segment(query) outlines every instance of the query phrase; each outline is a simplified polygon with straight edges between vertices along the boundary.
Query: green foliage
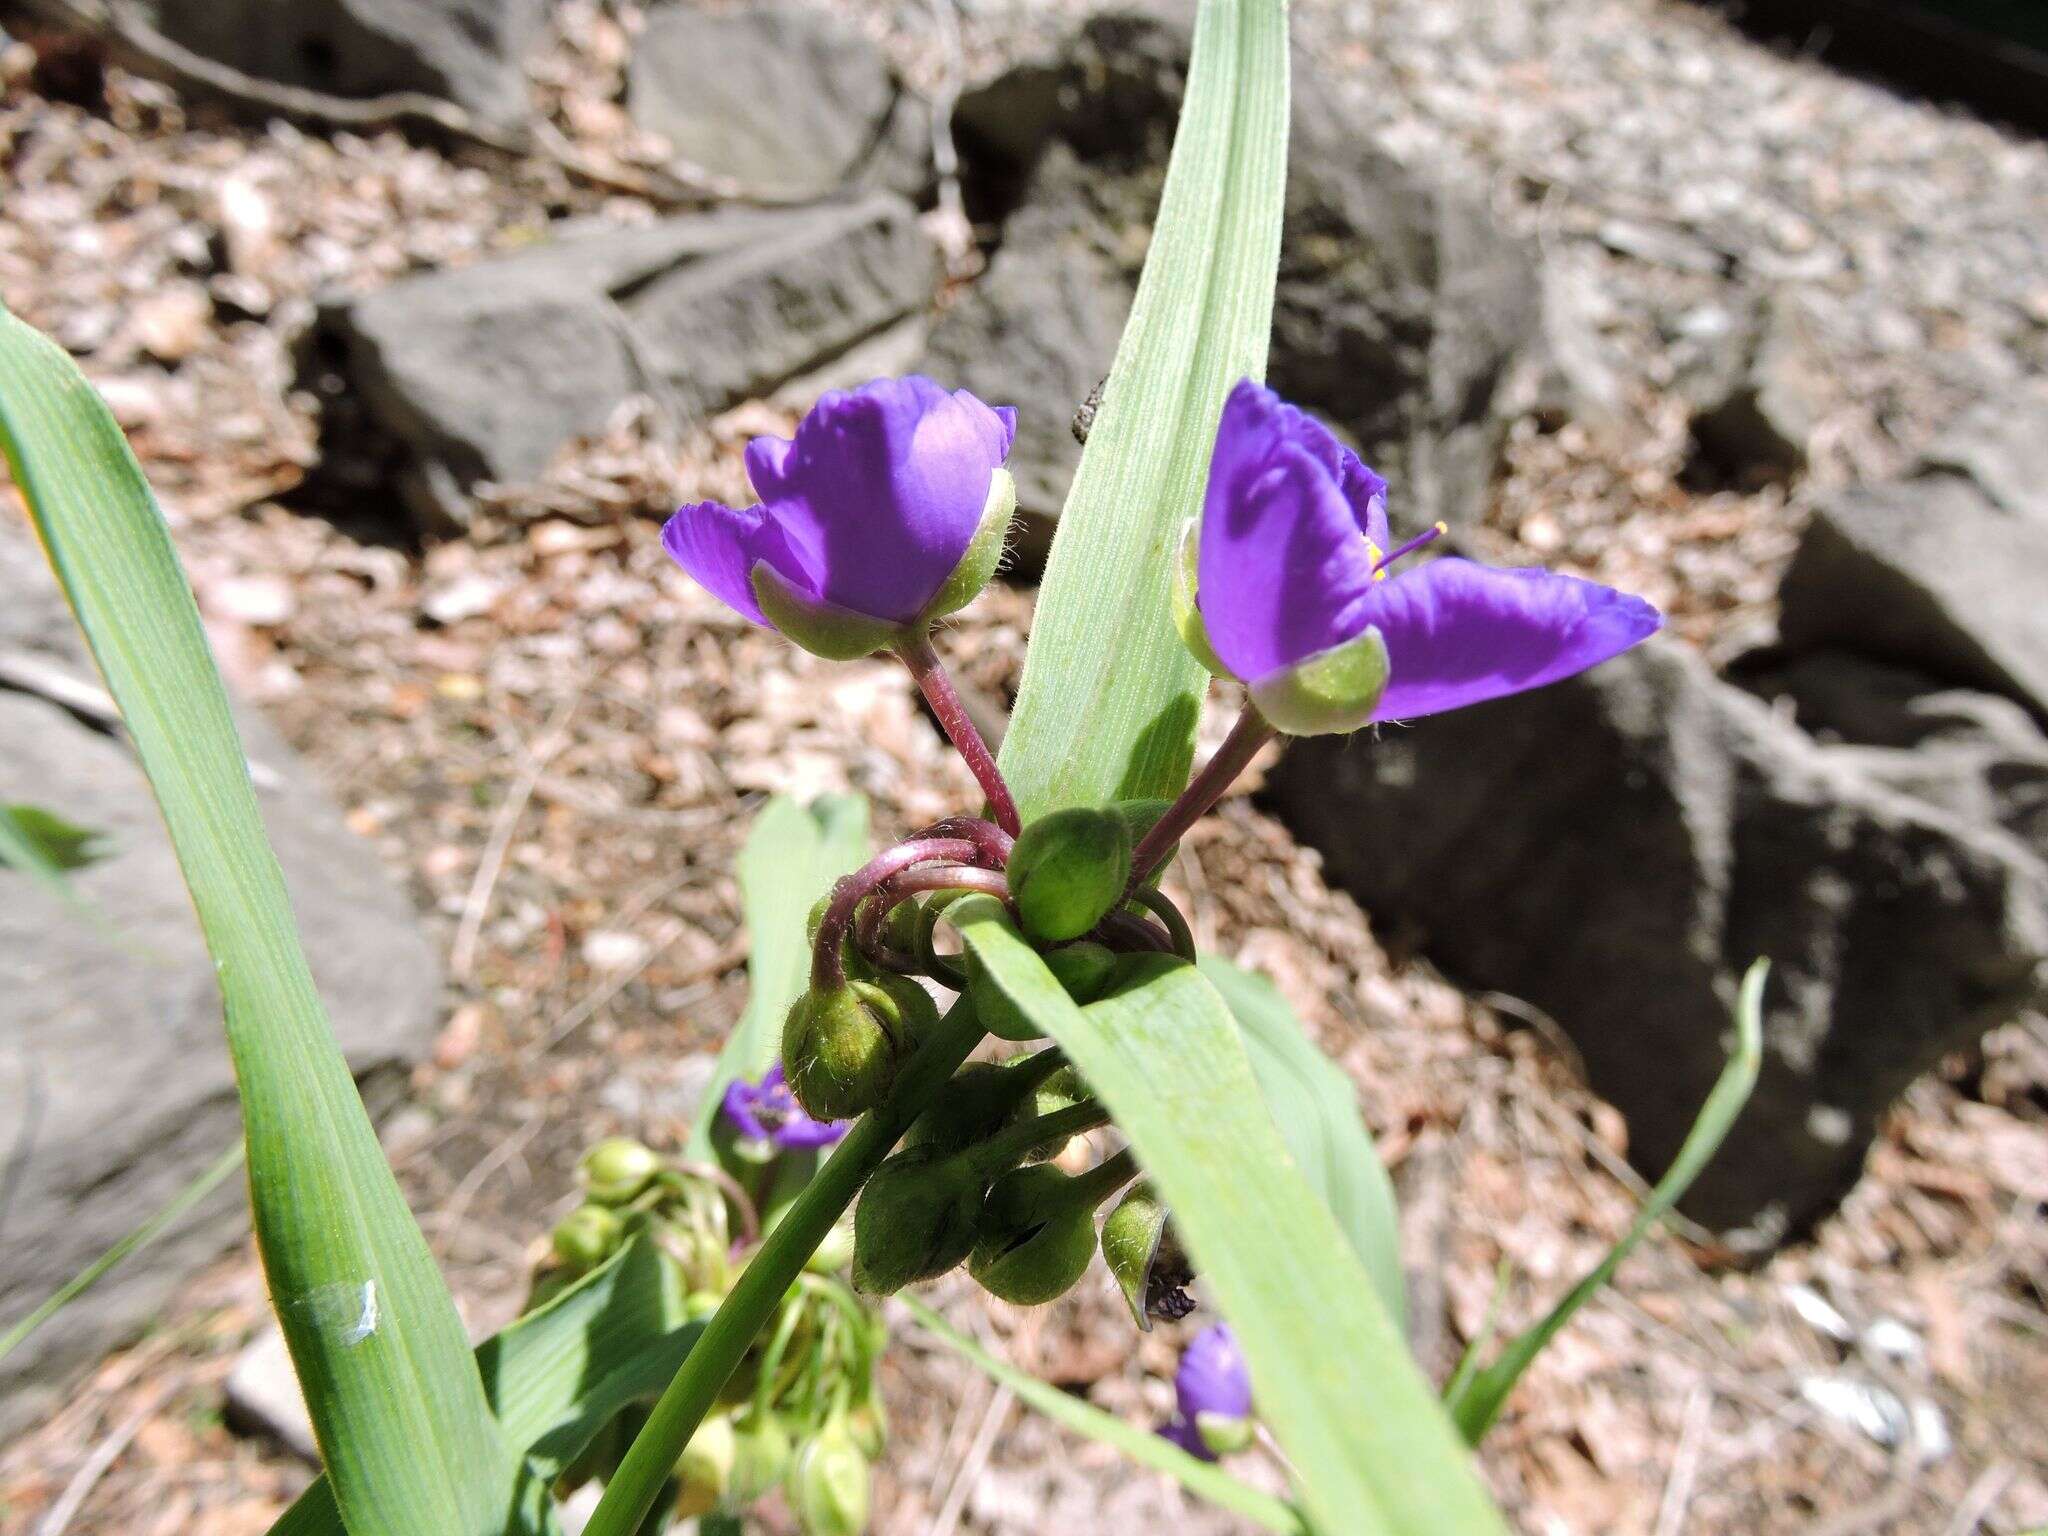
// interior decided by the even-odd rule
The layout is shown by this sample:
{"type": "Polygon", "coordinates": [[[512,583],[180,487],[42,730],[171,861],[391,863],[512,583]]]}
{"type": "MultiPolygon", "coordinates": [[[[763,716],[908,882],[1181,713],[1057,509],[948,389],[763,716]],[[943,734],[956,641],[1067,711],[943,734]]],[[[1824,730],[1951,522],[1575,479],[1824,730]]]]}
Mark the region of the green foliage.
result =
{"type": "Polygon", "coordinates": [[[1372,1278],[1389,1316],[1401,1326],[1407,1309],[1399,1245],[1398,1215],[1392,1186],[1360,1115],[1352,1082],[1310,1042],[1288,1004],[1269,980],[1216,956],[1204,956],[1199,967],[1228,1004],[1243,1033],[1244,1044],[1263,1093],[1292,1155],[1313,1189],[1322,1198],[1372,1278]]]}
{"type": "Polygon", "coordinates": [[[960,903],[951,916],[988,980],[1057,1041],[1109,1108],[1163,1197],[1200,1271],[1236,1331],[1251,1369],[1260,1413],[1296,1470],[1302,1506],[1320,1531],[1458,1536],[1503,1530],[1446,1418],[1352,1247],[1289,1153],[1263,1097],[1238,1025],[1214,987],[1193,967],[1167,956],[1143,957],[1120,987],[1085,1008],[1073,1004],[994,900],[979,896],[960,903]]]}
{"type": "Polygon", "coordinates": [[[1177,793],[1187,779],[1206,674],[1182,644],[1171,620],[1171,593],[1181,528],[1199,507],[1209,451],[1225,397],[1238,378],[1264,376],[1279,255],[1288,137],[1287,21],[1284,0],[1205,0],[1198,12],[1188,86],[1145,268],[1049,557],[1018,702],[1000,760],[1026,822],[1062,807],[1177,793]]]}
{"type": "Polygon", "coordinates": [[[453,1536],[499,1536],[518,1507],[517,1473],[490,1413],[458,1314],[391,1174],[315,992],[195,604],[151,492],[109,412],[60,348],[0,311],[0,445],[154,789],[219,975],[244,1120],[254,1224],[272,1294],[335,1489],[354,1536],[437,1531],[453,1536]]]}
{"type": "Polygon", "coordinates": [[[28,804],[0,804],[0,863],[28,873],[52,877],[88,866],[104,855],[99,845],[104,834],[75,825],[50,810],[28,804]]]}
{"type": "Polygon", "coordinates": [[[1509,1393],[1526,1369],[1576,1312],[1610,1281],[1620,1265],[1655,1225],[1671,1210],[1715,1155],[1753,1092],[1761,1062],[1761,1010],[1769,961],[1757,960],[1744,978],[1735,1012],[1736,1046],[1678,1153],[1623,1239],[1538,1323],[1508,1343],[1493,1364],[1477,1368],[1474,1355],[1485,1341],[1480,1339],[1458,1369],[1445,1393],[1447,1406],[1466,1441],[1476,1445],[1495,1421],[1509,1393]]]}

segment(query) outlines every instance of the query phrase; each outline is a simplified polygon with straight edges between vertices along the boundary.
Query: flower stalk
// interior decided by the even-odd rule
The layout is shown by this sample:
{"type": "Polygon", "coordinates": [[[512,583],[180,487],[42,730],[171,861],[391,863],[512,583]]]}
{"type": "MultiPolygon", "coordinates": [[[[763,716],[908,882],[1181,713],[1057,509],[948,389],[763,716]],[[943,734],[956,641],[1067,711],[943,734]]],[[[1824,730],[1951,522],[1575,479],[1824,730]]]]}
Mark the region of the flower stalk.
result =
{"type": "Polygon", "coordinates": [[[1016,803],[992,753],[963,704],[926,631],[896,645],[896,654],[904,662],[945,732],[980,785],[995,824],[1012,839],[1022,830],[1016,803]]]}
{"type": "Polygon", "coordinates": [[[1130,888],[1133,893],[1155,873],[1184,834],[1214,806],[1276,732],[1255,707],[1247,703],[1222,745],[1153,827],[1145,835],[1134,850],[1130,888]]]}

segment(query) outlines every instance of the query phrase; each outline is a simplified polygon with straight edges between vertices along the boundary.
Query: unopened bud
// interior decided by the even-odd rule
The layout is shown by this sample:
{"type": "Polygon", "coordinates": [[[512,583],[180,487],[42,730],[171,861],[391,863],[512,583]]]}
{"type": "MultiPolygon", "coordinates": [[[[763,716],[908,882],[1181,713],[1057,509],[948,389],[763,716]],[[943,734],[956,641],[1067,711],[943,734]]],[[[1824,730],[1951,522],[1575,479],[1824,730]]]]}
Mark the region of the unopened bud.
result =
{"type": "Polygon", "coordinates": [[[1025,933],[1041,943],[1057,943],[1078,938],[1089,931],[1119,902],[1130,874],[1132,846],[1122,818],[1109,810],[1075,807],[1050,814],[1022,830],[1006,866],[1012,899],[1025,933]]]}
{"type": "MultiPolygon", "coordinates": [[[[844,974],[850,979],[874,981],[880,973],[855,944],[853,928],[850,924],[840,943],[840,960],[844,974]]],[[[833,893],[829,891],[815,902],[806,918],[806,951],[815,951],[822,921],[833,900],[833,893]]]]}
{"type": "MultiPolygon", "coordinates": [[[[1041,1118],[1083,1102],[1092,1096],[1087,1085],[1071,1066],[1062,1068],[1040,1084],[1035,1090],[1027,1113],[1030,1118],[1041,1118]]],[[[1023,1161],[1030,1163],[1046,1163],[1058,1158],[1072,1140],[1073,1133],[1051,1137],[1034,1145],[1026,1152],[1023,1161]]]]}
{"type": "Polygon", "coordinates": [[[554,1250],[564,1263],[578,1269],[589,1269],[601,1263],[615,1251],[624,1236],[623,1220],[611,1209],[600,1205],[586,1204],[575,1209],[553,1229],[552,1240],[554,1250]]]}
{"type": "Polygon", "coordinates": [[[950,1080],[930,1107],[914,1122],[904,1138],[905,1146],[929,1147],[936,1155],[956,1152],[983,1141],[1014,1121],[1027,1094],[1028,1081],[1014,1076],[1011,1069],[999,1064],[983,1062],[966,1065],[950,1080]]]}
{"type": "Polygon", "coordinates": [[[848,1119],[868,1111],[888,1094],[901,1056],[936,1020],[937,1012],[927,992],[906,978],[886,977],[875,983],[852,981],[830,991],[807,990],[792,1007],[783,1025],[782,1054],[788,1085],[808,1115],[821,1122],[848,1119]]]}
{"type": "Polygon", "coordinates": [[[869,1462],[841,1420],[834,1419],[798,1449],[787,1478],[788,1499],[804,1536],[861,1536],[868,1524],[871,1493],[871,1472],[869,1462]]]}
{"type": "MultiPolygon", "coordinates": [[[[1047,968],[1077,1003],[1089,1002],[1107,986],[1118,961],[1115,954],[1100,944],[1084,940],[1061,945],[1042,956],[1047,968]]],[[[1043,1038],[1045,1032],[995,987],[987,983],[976,967],[970,966],[970,986],[978,1016],[992,1036],[1014,1042],[1027,1042],[1043,1038]]]]}
{"type": "Polygon", "coordinates": [[[1092,1204],[1077,1197],[1076,1180],[1054,1167],[1036,1166],[1013,1170],[994,1182],[984,1205],[969,1266],[971,1276],[994,1296],[1017,1305],[1041,1305],[1062,1296],[1083,1276],[1095,1249],[1092,1204]]]}
{"type": "Polygon", "coordinates": [[[966,1159],[938,1154],[929,1147],[902,1150],[885,1161],[866,1184],[855,1212],[855,1247],[852,1276],[856,1289],[871,1295],[888,1295],[906,1285],[942,1275],[962,1262],[972,1249],[985,1185],[966,1159]]]}
{"type": "Polygon", "coordinates": [[[601,1141],[587,1150],[579,1161],[578,1170],[591,1201],[606,1205],[624,1205],[640,1195],[662,1170],[662,1160],[655,1152],[632,1138],[616,1137],[601,1141]]]}
{"type": "Polygon", "coordinates": [[[735,1443],[729,1490],[730,1502],[742,1506],[750,1504],[778,1485],[788,1470],[792,1455],[792,1444],[788,1433],[773,1413],[749,1413],[734,1426],[735,1443]]]}
{"type": "Polygon", "coordinates": [[[879,1398],[871,1395],[849,1411],[846,1417],[846,1427],[855,1444],[871,1462],[879,1460],[887,1442],[887,1417],[879,1398]]]}
{"type": "Polygon", "coordinates": [[[679,1487],[675,1514],[682,1519],[707,1514],[718,1506],[731,1484],[736,1452],[736,1439],[731,1418],[721,1415],[703,1420],[677,1460],[674,1475],[679,1487]]]}

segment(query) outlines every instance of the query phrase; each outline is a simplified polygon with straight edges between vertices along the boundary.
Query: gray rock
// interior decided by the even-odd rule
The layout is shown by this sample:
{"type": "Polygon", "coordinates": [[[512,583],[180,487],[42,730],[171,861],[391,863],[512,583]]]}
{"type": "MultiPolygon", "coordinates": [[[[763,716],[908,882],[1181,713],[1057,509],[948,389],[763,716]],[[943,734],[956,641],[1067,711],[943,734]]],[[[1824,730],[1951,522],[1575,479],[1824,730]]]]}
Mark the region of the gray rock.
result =
{"type": "Polygon", "coordinates": [[[274,1325],[265,1327],[238,1355],[225,1384],[225,1409],[227,1421],[239,1430],[272,1439],[306,1462],[318,1466],[320,1458],[316,1437],[282,1332],[274,1325]]]}
{"type": "MultiPolygon", "coordinates": [[[[236,1140],[239,1122],[217,991],[181,878],[146,783],[123,740],[41,694],[0,682],[0,800],[35,802],[105,835],[109,856],[72,876],[104,923],[82,917],[18,875],[0,869],[0,1112],[10,1179],[0,1215],[0,1325],[13,1321],[170,1200],[236,1140]]],[[[373,1108],[390,1105],[433,1039],[439,1012],[439,961],[418,920],[373,857],[261,718],[238,713],[269,833],[285,873],[309,958],[336,1032],[373,1108]]],[[[242,1185],[232,1178],[158,1241],[143,1260],[119,1266],[0,1364],[0,1438],[38,1420],[64,1399],[70,1375],[148,1323],[185,1277],[233,1242],[246,1223],[242,1185]]],[[[0,523],[0,653],[32,657],[88,700],[96,691],[49,575],[24,532],[0,523]]]]}
{"type": "Polygon", "coordinates": [[[929,110],[908,93],[877,46],[808,5],[763,5],[713,12],[671,1],[651,11],[628,66],[628,107],[636,123],[668,139],[684,175],[707,174],[753,193],[782,197],[817,196],[850,184],[880,185],[915,196],[929,180],[929,110]]]}
{"type": "Polygon", "coordinates": [[[1728,315],[1724,327],[1691,338],[1693,355],[1676,380],[1677,393],[1692,407],[1691,430],[1698,456],[1722,479],[1739,484],[1788,478],[1804,472],[1809,462],[1812,437],[1820,412],[1821,379],[1800,311],[1788,298],[1774,293],[1728,315]]]}
{"type": "Polygon", "coordinates": [[[796,211],[723,210],[626,230],[575,226],[545,244],[469,267],[416,277],[327,306],[306,350],[306,376],[330,404],[323,430],[336,476],[357,475],[357,495],[397,482],[414,518],[435,531],[466,519],[466,492],[480,479],[517,483],[537,476],[566,442],[598,431],[627,397],[646,393],[684,421],[710,415],[813,369],[928,303],[936,280],[935,258],[909,204],[887,193],[796,211]]]}
{"type": "Polygon", "coordinates": [[[1773,958],[1762,1082],[1741,1123],[1685,1204],[1742,1250],[1760,1253],[1824,1215],[1854,1181],[1879,1115],[1905,1084],[1947,1052],[2041,1001],[2048,964],[2048,864],[2018,836],[1924,795],[1905,776],[1875,772],[1866,748],[1820,744],[1764,701],[1713,677],[1697,657],[1674,643],[1654,642],[1572,682],[1364,738],[1314,738],[1293,743],[1270,783],[1273,803],[1392,938],[1408,930],[1457,980],[1524,998],[1557,1019],[1583,1055],[1593,1087],[1627,1115],[1633,1159],[1651,1175],[1668,1165],[1723,1062],[1735,983],[1755,956],[1773,958]]]}
{"type": "Polygon", "coordinates": [[[199,55],[264,80],[356,99],[396,92],[419,92],[453,101],[489,128],[515,130],[529,114],[522,57],[538,37],[547,0],[218,0],[143,0],[142,13],[165,37],[199,55]]]}
{"type": "MultiPolygon", "coordinates": [[[[1490,219],[1476,186],[1452,167],[1409,165],[1374,147],[1362,116],[1328,84],[1314,58],[1296,55],[1290,184],[1269,377],[1275,388],[1324,415],[1400,486],[1404,518],[1470,521],[1478,515],[1508,423],[1496,404],[1511,363],[1533,339],[1539,316],[1530,253],[1490,219]]],[[[1075,409],[1107,371],[1146,250],[1184,82],[1189,37],[1184,19],[1114,11],[1089,18],[1048,56],[1022,63],[961,98],[955,119],[972,212],[1005,222],[987,277],[934,327],[929,370],[1022,410],[1013,466],[1026,512],[1056,516],[1080,453],[1066,427],[1075,409]]]]}
{"type": "Polygon", "coordinates": [[[1969,476],[1932,466],[1910,480],[1846,492],[1820,508],[1809,524],[1781,587],[1783,647],[1792,654],[1828,648],[1848,650],[1916,670],[1942,685],[1975,688],[2009,697],[2042,721],[2048,717],[2048,518],[2016,514],[1969,476]]]}

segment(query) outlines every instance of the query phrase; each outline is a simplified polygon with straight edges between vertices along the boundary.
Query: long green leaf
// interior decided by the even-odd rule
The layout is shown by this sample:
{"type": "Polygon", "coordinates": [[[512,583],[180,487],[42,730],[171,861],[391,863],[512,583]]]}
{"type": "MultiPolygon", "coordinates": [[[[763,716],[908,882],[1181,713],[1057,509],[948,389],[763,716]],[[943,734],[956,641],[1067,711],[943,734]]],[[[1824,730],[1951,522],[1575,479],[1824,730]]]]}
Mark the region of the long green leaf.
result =
{"type": "Polygon", "coordinates": [[[140,469],[106,408],[60,348],[0,311],[0,446],[155,791],[217,969],[243,1110],[254,1223],[270,1289],[352,1536],[477,1536],[504,1531],[515,1496],[516,1467],[500,1442],[453,1303],[393,1178],[321,1007],[297,939],[283,880],[264,833],[242,752],[181,566],[140,469]]]}
{"type": "Polygon", "coordinates": [[[1510,1342],[1493,1364],[1477,1370],[1461,1365],[1446,1395],[1450,1412],[1468,1443],[1476,1445],[1496,1420],[1510,1392],[1541,1351],[1587,1302],[1612,1279],[1624,1259],[1674,1206],[1715,1155],[1754,1090],[1761,1062],[1761,1007],[1770,962],[1760,959],[1751,966],[1743,981],[1735,1013],[1737,1044],[1673,1161],[1623,1238],[1543,1319],[1510,1342]]]}
{"type": "Polygon", "coordinates": [[[1298,1511],[1282,1501],[1249,1486],[1213,1464],[1203,1462],[1156,1433],[1137,1428],[1075,1396],[1004,1362],[952,1327],[934,1310],[908,1294],[901,1298],[919,1323],[930,1333],[1039,1412],[1075,1432],[1115,1448],[1135,1461],[1172,1476],[1193,1494],[1284,1536],[1306,1536],[1307,1528],[1298,1511]]]}
{"type": "Polygon", "coordinates": [[[1392,1185],[1359,1112],[1351,1080],[1310,1041],[1299,1019],[1270,980],[1216,956],[1202,956],[1199,967],[1226,1001],[1239,1025],[1254,1072],[1283,1137],[1312,1188],[1324,1200],[1372,1278],[1395,1326],[1405,1328],[1406,1292],[1399,1250],[1398,1214],[1392,1185]]]}
{"type": "Polygon", "coordinates": [[[868,846],[868,808],[859,796],[823,796],[807,807],[792,798],[778,795],[763,805],[736,864],[749,942],[749,1001],[722,1050],[691,1134],[686,1155],[700,1160],[710,1156],[716,1108],[726,1087],[735,1077],[759,1077],[777,1057],[782,1020],[807,983],[808,951],[804,928],[810,908],[834,881],[864,863],[868,846]]]}
{"type": "Polygon", "coordinates": [[[1187,779],[1205,677],[1179,641],[1170,619],[1171,573],[1181,527],[1197,512],[1222,401],[1238,378],[1264,376],[1280,244],[1288,134],[1287,26],[1285,0],[1203,0],[1197,20],[1189,81],[1152,242],[1131,313],[1052,546],[1015,714],[1000,759],[1027,821],[1064,805],[1176,794],[1187,779]]]}
{"type": "Polygon", "coordinates": [[[1327,1536],[1466,1536],[1503,1530],[1461,1444],[1349,1243],[1296,1164],[1272,1119],[1227,1004],[1197,969],[1166,956],[1147,957],[1135,983],[1083,1009],[1074,1004],[993,899],[976,896],[948,911],[985,982],[1056,1040],[1107,1105],[1173,1212],[1175,1223],[1245,1349],[1261,1415],[1292,1462],[1308,1519],[1327,1536]]]}
{"type": "MultiPolygon", "coordinates": [[[[508,1444],[542,1478],[557,1474],[621,1406],[659,1392],[702,1327],[684,1322],[683,1300],[674,1267],[663,1261],[651,1236],[634,1236],[607,1262],[540,1308],[527,1314],[478,1347],[474,1357],[508,1444]]],[[[270,1536],[346,1536],[326,1478],[317,1479],[271,1530],[270,1536]]]]}

